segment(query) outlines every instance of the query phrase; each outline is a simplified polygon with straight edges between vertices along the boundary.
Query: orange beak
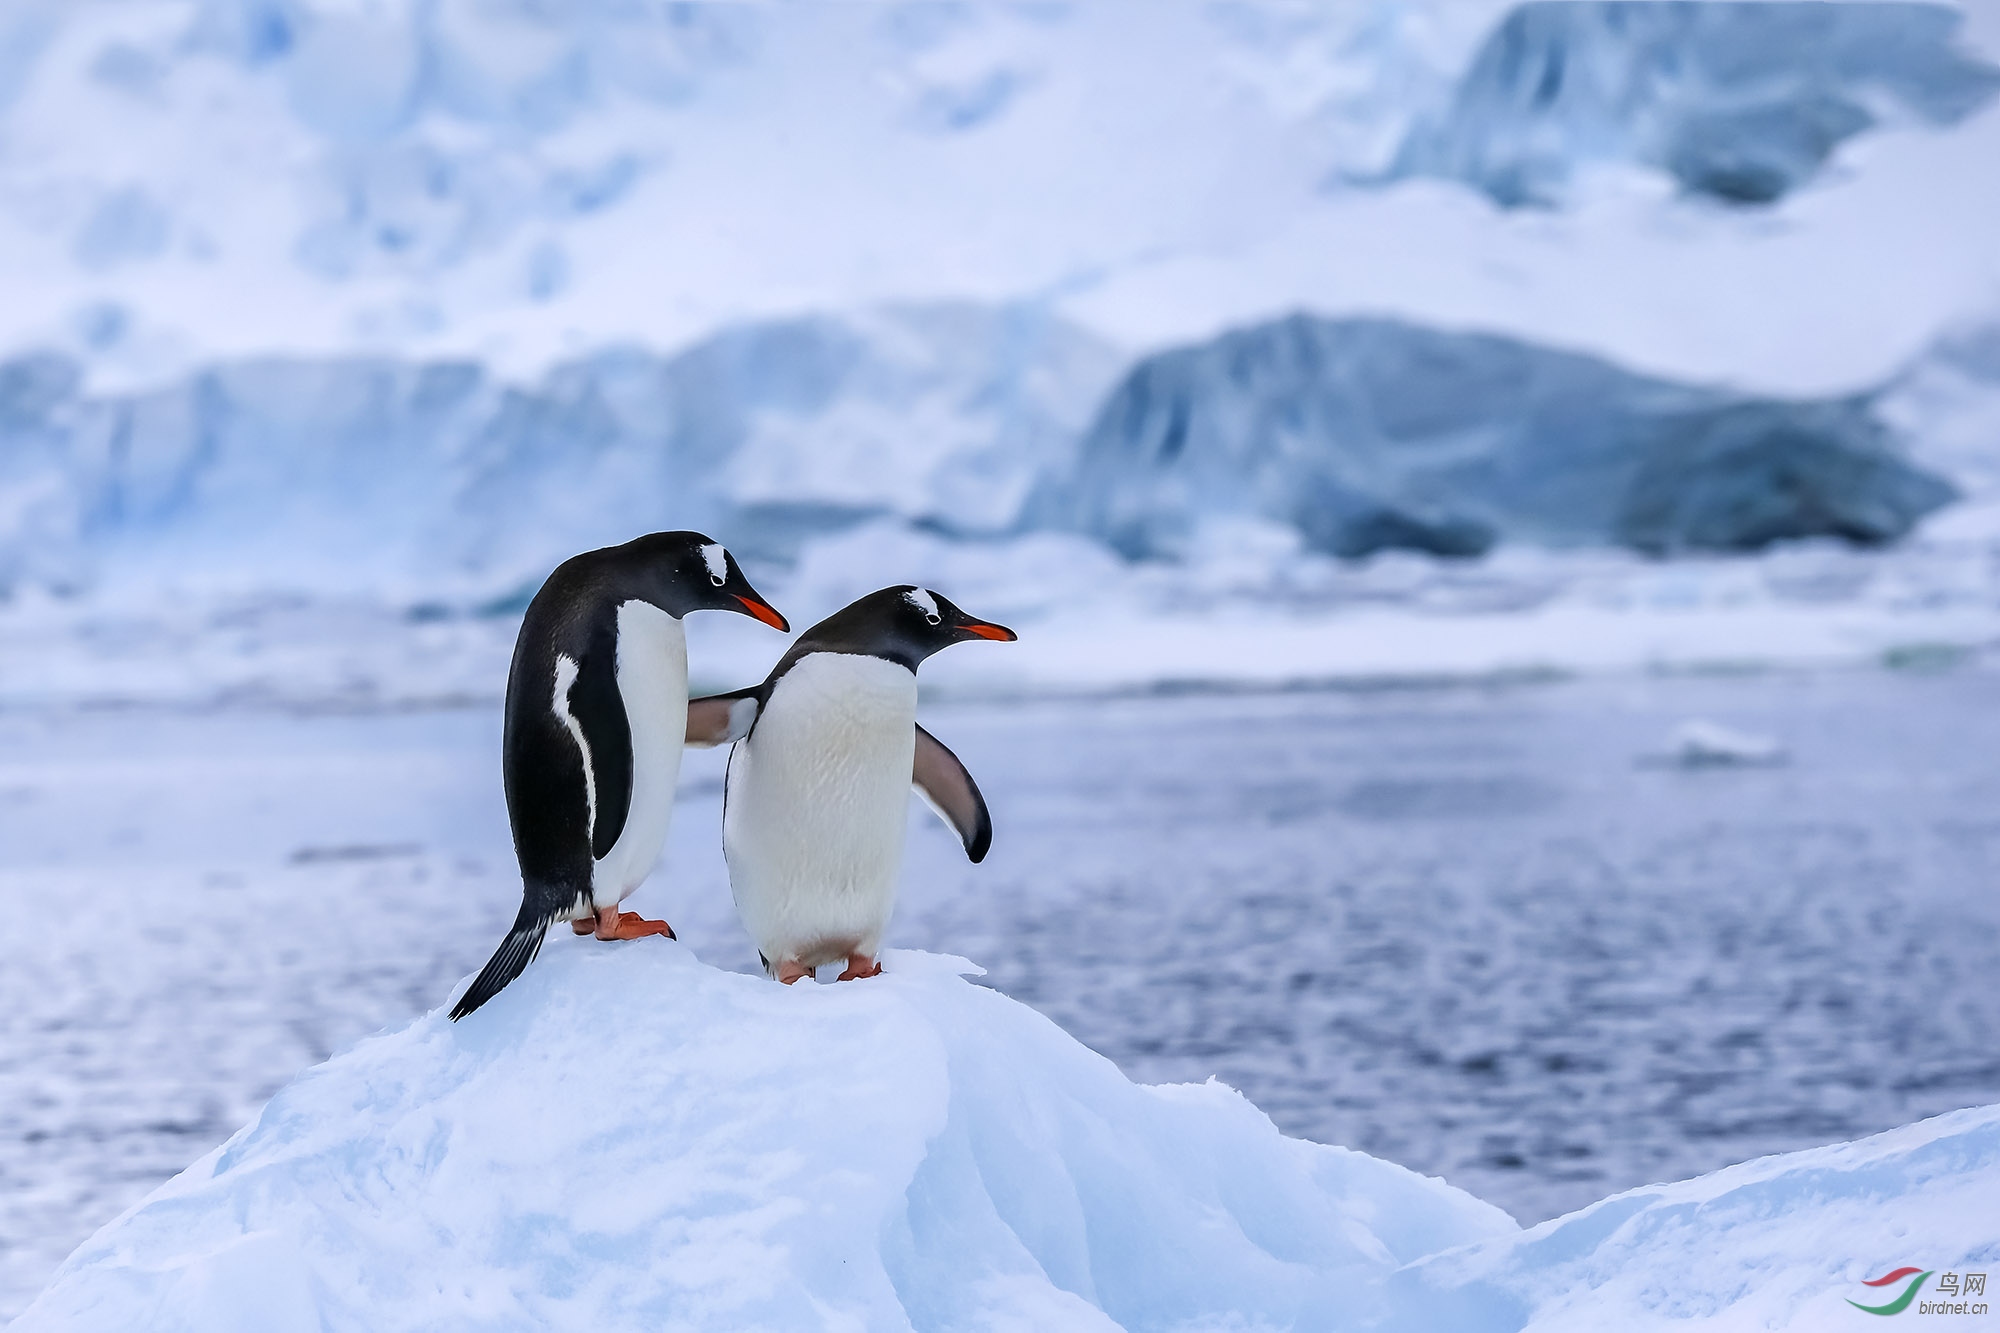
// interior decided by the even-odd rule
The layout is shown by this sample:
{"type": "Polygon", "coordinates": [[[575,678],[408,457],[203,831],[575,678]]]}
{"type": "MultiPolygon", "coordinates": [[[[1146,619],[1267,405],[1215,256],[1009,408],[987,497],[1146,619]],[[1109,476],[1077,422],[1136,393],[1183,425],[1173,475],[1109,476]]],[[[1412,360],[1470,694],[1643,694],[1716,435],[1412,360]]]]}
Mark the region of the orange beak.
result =
{"type": "Polygon", "coordinates": [[[785,618],[773,608],[762,601],[732,593],[742,605],[746,613],[764,623],[782,632],[788,632],[789,626],[785,618]]]}
{"type": "Polygon", "coordinates": [[[1018,636],[1015,632],[1002,626],[980,622],[971,622],[960,627],[967,632],[982,638],[1003,642],[1017,640],[1018,636]]]}

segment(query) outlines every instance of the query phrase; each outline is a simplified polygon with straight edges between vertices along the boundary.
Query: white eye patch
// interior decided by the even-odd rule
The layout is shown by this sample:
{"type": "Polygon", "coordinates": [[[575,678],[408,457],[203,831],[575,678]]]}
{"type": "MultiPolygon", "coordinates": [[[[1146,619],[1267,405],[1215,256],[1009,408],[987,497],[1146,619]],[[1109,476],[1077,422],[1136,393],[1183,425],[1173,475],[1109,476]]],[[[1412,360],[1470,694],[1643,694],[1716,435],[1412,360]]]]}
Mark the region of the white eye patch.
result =
{"type": "Polygon", "coordinates": [[[716,543],[709,543],[701,548],[701,553],[710,575],[712,581],[719,586],[727,580],[727,555],[724,547],[716,543]]]}
{"type": "Polygon", "coordinates": [[[914,588],[904,594],[906,599],[932,622],[936,623],[941,617],[936,602],[928,592],[920,588],[914,588]]]}

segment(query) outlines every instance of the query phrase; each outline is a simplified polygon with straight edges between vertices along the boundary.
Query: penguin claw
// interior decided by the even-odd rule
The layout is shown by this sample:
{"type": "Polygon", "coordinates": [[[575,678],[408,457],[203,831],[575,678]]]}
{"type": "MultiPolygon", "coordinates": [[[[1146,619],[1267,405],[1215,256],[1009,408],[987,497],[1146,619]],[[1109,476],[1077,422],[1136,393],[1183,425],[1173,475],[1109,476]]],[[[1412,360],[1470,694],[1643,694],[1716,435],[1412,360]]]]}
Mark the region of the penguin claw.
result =
{"type": "Polygon", "coordinates": [[[781,984],[789,986],[802,978],[816,978],[816,969],[805,967],[795,961],[786,960],[778,964],[774,976],[781,984]]]}

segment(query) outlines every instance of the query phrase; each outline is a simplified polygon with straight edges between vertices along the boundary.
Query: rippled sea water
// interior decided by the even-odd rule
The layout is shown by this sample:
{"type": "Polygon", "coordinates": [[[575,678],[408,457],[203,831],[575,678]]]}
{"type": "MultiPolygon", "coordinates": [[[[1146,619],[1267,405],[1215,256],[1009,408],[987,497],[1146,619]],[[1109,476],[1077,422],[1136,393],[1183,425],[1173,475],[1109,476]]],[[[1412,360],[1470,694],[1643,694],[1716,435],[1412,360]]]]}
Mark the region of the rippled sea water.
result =
{"type": "MultiPolygon", "coordinates": [[[[915,815],[895,944],[964,954],[988,967],[987,982],[1037,1007],[1143,1081],[1219,1078],[1244,1090],[1288,1132],[1362,1149],[1444,1177],[1534,1222],[1620,1189],[2000,1099],[2000,675],[1966,671],[1634,679],[1465,688],[926,705],[924,722],[964,757],[988,794],[998,829],[992,856],[973,868],[928,813],[915,815]],[[1659,760],[1676,725],[1699,718],[1776,738],[1789,754],[1781,766],[1688,769],[1659,760]]],[[[0,1318],[16,1311],[82,1237],[222,1139],[294,1072],[371,1031],[434,1006],[487,955],[518,902],[497,781],[498,714],[466,711],[380,715],[110,712],[0,715],[0,1318]]],[[[666,915],[709,962],[750,971],[756,960],[732,915],[716,840],[722,755],[690,755],[669,860],[633,905],[666,915]]]]}

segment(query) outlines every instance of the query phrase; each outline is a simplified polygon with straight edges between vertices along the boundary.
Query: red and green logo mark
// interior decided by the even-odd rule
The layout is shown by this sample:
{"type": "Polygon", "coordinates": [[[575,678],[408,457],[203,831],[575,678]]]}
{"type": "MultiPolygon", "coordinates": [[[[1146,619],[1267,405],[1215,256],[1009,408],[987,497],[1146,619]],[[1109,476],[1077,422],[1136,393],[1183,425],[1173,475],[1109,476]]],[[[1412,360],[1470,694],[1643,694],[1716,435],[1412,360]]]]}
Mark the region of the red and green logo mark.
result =
{"type": "Polygon", "coordinates": [[[1877,1278],[1864,1280],[1864,1285],[1876,1288],[1885,1288],[1908,1279],[1907,1285],[1893,1299],[1882,1305],[1866,1305],[1850,1299],[1848,1303],[1867,1313],[1886,1316],[1899,1314],[1912,1303],[1921,1287],[1934,1270],[1920,1270],[1913,1266],[1903,1266],[1877,1278]]]}
{"type": "MultiPolygon", "coordinates": [[[[1947,1271],[1939,1275],[1935,1290],[1938,1299],[1919,1302],[1918,1314],[1987,1315],[1987,1302],[1965,1299],[1984,1295],[1988,1276],[1986,1272],[1969,1272],[1947,1271]]],[[[1867,1287],[1888,1289],[1899,1283],[1904,1284],[1898,1294],[1882,1305],[1870,1305],[1849,1299],[1848,1303],[1866,1313],[1883,1316],[1900,1314],[1911,1305],[1935,1270],[1920,1270],[1913,1266],[1902,1266],[1879,1277],[1863,1280],[1867,1287]]]]}

